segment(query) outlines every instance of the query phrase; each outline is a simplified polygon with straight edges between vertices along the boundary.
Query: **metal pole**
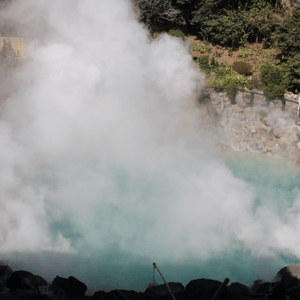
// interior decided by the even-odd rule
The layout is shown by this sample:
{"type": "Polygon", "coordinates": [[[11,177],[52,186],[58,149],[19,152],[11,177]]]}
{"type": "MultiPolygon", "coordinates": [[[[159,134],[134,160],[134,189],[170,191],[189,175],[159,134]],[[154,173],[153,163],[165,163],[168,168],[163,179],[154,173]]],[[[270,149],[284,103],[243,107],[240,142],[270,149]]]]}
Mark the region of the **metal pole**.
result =
{"type": "Polygon", "coordinates": [[[254,102],[254,93],[252,93],[254,92],[250,93],[250,106],[253,106],[254,102]]]}
{"type": "Polygon", "coordinates": [[[300,95],[298,98],[298,110],[297,114],[300,118],[300,95]]]}
{"type": "Polygon", "coordinates": [[[229,281],[229,280],[227,277],[222,284],[220,286],[214,295],[211,300],[214,300],[218,299],[221,294],[225,288],[229,281]]]}
{"type": "Polygon", "coordinates": [[[173,300],[177,300],[176,299],[173,294],[168,284],[164,278],[162,274],[158,268],[155,262],[153,262],[153,265],[158,271],[166,285],[173,299],[173,300]]]}
{"type": "Polygon", "coordinates": [[[236,96],[236,90],[234,89],[233,88],[232,93],[231,104],[234,105],[236,104],[235,98],[236,96]]]}
{"type": "Polygon", "coordinates": [[[285,108],[286,102],[284,97],[282,100],[282,110],[286,109],[285,108]]]}

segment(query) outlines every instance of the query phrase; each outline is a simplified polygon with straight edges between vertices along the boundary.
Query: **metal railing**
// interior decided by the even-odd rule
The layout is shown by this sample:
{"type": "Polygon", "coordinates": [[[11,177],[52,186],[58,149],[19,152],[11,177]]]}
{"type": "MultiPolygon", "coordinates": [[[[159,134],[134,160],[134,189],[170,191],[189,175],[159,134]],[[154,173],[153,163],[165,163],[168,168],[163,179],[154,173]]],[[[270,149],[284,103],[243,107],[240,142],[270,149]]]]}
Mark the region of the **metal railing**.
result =
{"type": "Polygon", "coordinates": [[[254,102],[254,95],[256,94],[265,97],[267,105],[269,105],[271,101],[276,100],[282,101],[282,110],[284,110],[286,105],[286,102],[291,102],[297,104],[298,104],[297,114],[300,118],[300,97],[298,97],[298,102],[291,100],[283,98],[275,97],[270,95],[258,93],[257,92],[249,91],[238,89],[229,88],[225,87],[216,87],[206,86],[205,89],[213,89],[217,91],[218,92],[223,92],[223,90],[230,90],[232,91],[231,96],[231,103],[232,105],[236,104],[236,98],[237,92],[241,92],[250,94],[250,106],[253,106],[254,102]]]}

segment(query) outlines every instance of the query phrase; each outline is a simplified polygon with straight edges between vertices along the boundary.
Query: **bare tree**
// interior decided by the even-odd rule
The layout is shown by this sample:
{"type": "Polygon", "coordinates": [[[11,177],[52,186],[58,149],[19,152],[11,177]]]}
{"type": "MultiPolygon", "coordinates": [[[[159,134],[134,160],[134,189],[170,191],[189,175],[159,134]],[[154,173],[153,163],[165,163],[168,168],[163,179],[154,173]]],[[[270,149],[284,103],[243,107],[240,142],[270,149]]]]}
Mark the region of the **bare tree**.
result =
{"type": "Polygon", "coordinates": [[[154,24],[156,25],[157,20],[161,19],[162,20],[166,20],[170,22],[172,22],[176,21],[179,16],[182,12],[178,9],[174,8],[169,0],[136,0],[136,2],[140,9],[143,13],[145,15],[147,15],[147,19],[151,20],[156,23],[154,24]]]}
{"type": "Polygon", "coordinates": [[[292,15],[295,10],[300,10],[300,0],[282,0],[280,6],[280,7],[277,11],[277,12],[276,16],[279,21],[279,22],[283,22],[283,21],[287,16],[292,15]]]}

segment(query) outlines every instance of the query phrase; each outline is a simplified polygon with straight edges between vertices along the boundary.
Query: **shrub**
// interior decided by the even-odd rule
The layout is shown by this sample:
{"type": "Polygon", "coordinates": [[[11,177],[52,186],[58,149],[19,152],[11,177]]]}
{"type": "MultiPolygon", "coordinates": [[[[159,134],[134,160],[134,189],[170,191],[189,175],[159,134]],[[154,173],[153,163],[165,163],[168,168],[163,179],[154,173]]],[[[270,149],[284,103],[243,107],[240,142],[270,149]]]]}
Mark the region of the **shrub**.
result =
{"type": "Polygon", "coordinates": [[[202,56],[198,58],[196,62],[199,64],[200,70],[207,74],[208,76],[210,72],[209,60],[209,56],[207,55],[202,55],[202,56]]]}
{"type": "Polygon", "coordinates": [[[211,60],[211,64],[210,62],[211,67],[213,70],[218,67],[219,67],[219,62],[214,58],[216,57],[212,57],[211,60]]]}
{"type": "Polygon", "coordinates": [[[174,29],[170,30],[169,30],[168,34],[172,36],[174,36],[180,38],[184,40],[185,36],[183,32],[181,30],[177,29],[176,30],[174,29]]]}
{"type": "Polygon", "coordinates": [[[211,52],[212,48],[213,47],[210,47],[208,43],[203,43],[199,45],[198,45],[194,43],[193,42],[192,49],[193,51],[202,53],[207,52],[211,52]]]}
{"type": "Polygon", "coordinates": [[[244,62],[240,61],[235,61],[232,66],[233,70],[234,70],[238,73],[242,75],[250,75],[252,72],[252,65],[249,63],[244,62]]]}
{"type": "Polygon", "coordinates": [[[255,77],[253,76],[251,80],[250,80],[248,84],[248,88],[251,90],[255,88],[255,89],[262,90],[263,90],[264,85],[258,77],[256,75],[255,77]]]}
{"type": "MultiPolygon", "coordinates": [[[[211,86],[222,87],[226,87],[236,89],[244,89],[248,82],[246,77],[237,73],[237,72],[232,69],[231,65],[227,64],[225,64],[216,69],[215,70],[215,77],[207,83],[211,86]]],[[[231,95],[231,91],[227,92],[231,95]]]]}
{"type": "Polygon", "coordinates": [[[263,89],[266,94],[269,94],[276,97],[283,97],[285,90],[288,88],[290,80],[289,78],[290,74],[289,69],[284,66],[277,66],[267,63],[261,66],[260,75],[262,81],[265,85],[264,89],[263,89]]]}

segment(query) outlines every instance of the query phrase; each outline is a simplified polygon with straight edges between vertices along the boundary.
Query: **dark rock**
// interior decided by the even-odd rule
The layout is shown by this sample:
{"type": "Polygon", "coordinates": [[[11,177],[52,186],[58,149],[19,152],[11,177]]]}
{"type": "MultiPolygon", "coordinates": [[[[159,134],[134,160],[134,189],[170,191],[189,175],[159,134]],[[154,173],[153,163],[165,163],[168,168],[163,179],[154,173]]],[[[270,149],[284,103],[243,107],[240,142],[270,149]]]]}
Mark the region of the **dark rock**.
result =
{"type": "Polygon", "coordinates": [[[270,292],[270,288],[272,284],[271,282],[264,282],[261,280],[256,280],[253,284],[250,289],[252,293],[268,293],[270,292]]]}
{"type": "MultiPolygon", "coordinates": [[[[191,281],[187,284],[186,289],[183,295],[183,299],[186,300],[199,300],[197,299],[206,300],[211,300],[211,299],[221,285],[222,283],[219,281],[207,279],[197,279],[191,281]]],[[[226,294],[226,288],[224,292],[223,293],[223,297],[225,292],[226,294]]]]}
{"type": "Polygon", "coordinates": [[[7,281],[7,287],[12,290],[19,288],[19,290],[22,286],[22,281],[20,277],[16,274],[13,273],[9,279],[7,281]]]}
{"type": "Polygon", "coordinates": [[[5,265],[0,265],[0,276],[4,276],[6,279],[7,280],[12,275],[13,271],[9,266],[5,265]]]}
{"type": "Polygon", "coordinates": [[[70,299],[77,297],[84,296],[87,289],[87,286],[83,283],[77,279],[72,276],[71,275],[68,279],[59,277],[60,276],[56,276],[51,285],[51,288],[55,295],[56,294],[61,294],[59,295],[65,296],[70,299]]]}
{"type": "Polygon", "coordinates": [[[248,287],[244,285],[237,282],[235,282],[231,284],[231,285],[227,287],[227,290],[229,298],[239,298],[248,294],[249,292],[249,291],[248,287]]]}
{"type": "Polygon", "coordinates": [[[81,297],[77,297],[76,300],[92,300],[94,299],[90,296],[79,296],[81,297]]]}
{"type": "Polygon", "coordinates": [[[21,270],[19,271],[14,271],[13,274],[15,274],[19,276],[19,278],[28,280],[28,281],[31,285],[34,278],[34,275],[31,273],[27,271],[21,270]]]}
{"type": "MultiPolygon", "coordinates": [[[[132,290],[129,291],[125,290],[119,290],[122,294],[123,295],[130,300],[146,300],[148,299],[146,295],[145,294],[141,292],[137,292],[132,290]]],[[[119,294],[118,292],[116,293],[119,294]]]]}
{"type": "Polygon", "coordinates": [[[4,296],[4,299],[7,300],[24,300],[39,299],[40,297],[40,296],[39,292],[35,291],[24,290],[17,288],[7,292],[4,296]]]}
{"type": "Polygon", "coordinates": [[[93,294],[92,299],[95,300],[122,300],[122,299],[118,294],[117,296],[116,290],[114,290],[107,293],[103,291],[98,291],[93,294]]]}
{"type": "MultiPolygon", "coordinates": [[[[144,293],[148,298],[163,298],[167,297],[169,299],[170,295],[171,296],[169,291],[166,285],[164,284],[161,285],[153,286],[147,288],[144,293]]],[[[175,298],[180,298],[183,294],[185,290],[183,285],[180,283],[173,282],[169,282],[168,284],[175,298]]]]}
{"type": "Polygon", "coordinates": [[[17,272],[13,272],[11,276],[8,280],[7,283],[7,287],[12,290],[13,290],[17,288],[25,290],[29,290],[37,292],[38,291],[31,283],[30,279],[34,279],[34,275],[29,272],[23,271],[15,271],[17,272]]]}
{"type": "Polygon", "coordinates": [[[37,287],[47,285],[48,283],[45,279],[38,275],[35,275],[32,281],[32,285],[37,288],[37,287]]]}
{"type": "Polygon", "coordinates": [[[21,289],[28,290],[37,291],[37,289],[32,285],[31,284],[28,279],[24,278],[21,278],[21,283],[22,281],[21,288],[21,289]]]}
{"type": "Polygon", "coordinates": [[[5,293],[7,288],[6,284],[6,280],[4,276],[1,276],[0,279],[0,294],[3,293],[5,293]]]}
{"type": "Polygon", "coordinates": [[[285,287],[288,288],[292,287],[296,285],[300,284],[300,264],[295,265],[287,266],[281,269],[276,275],[276,281],[284,283],[285,287]]]}
{"type": "Polygon", "coordinates": [[[106,299],[107,295],[107,293],[103,291],[98,291],[94,293],[92,297],[94,299],[102,300],[106,299]]]}

